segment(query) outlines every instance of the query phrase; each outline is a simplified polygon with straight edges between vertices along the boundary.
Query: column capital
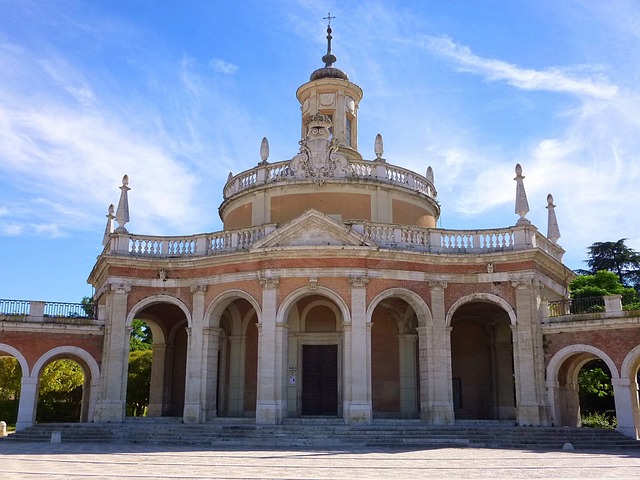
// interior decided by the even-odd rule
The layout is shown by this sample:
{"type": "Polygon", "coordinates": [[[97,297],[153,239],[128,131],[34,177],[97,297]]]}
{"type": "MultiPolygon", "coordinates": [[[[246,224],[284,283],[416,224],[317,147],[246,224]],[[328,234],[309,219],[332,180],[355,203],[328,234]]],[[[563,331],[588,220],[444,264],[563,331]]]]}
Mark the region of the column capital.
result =
{"type": "Polygon", "coordinates": [[[512,287],[518,289],[522,290],[523,289],[527,289],[531,287],[532,285],[532,280],[530,279],[523,279],[519,280],[512,280],[511,283],[512,287]]]}
{"type": "Polygon", "coordinates": [[[190,288],[190,292],[195,295],[198,294],[202,294],[206,293],[207,289],[207,285],[191,285],[190,288]]]}
{"type": "Polygon", "coordinates": [[[369,282],[369,277],[365,276],[349,276],[348,281],[350,285],[354,288],[363,288],[367,286],[369,282]]]}
{"type": "Polygon", "coordinates": [[[205,335],[218,334],[224,330],[220,327],[216,327],[206,326],[207,327],[203,327],[203,332],[205,335]]]}
{"type": "Polygon", "coordinates": [[[448,285],[448,283],[444,281],[439,281],[435,280],[433,281],[429,281],[429,285],[432,290],[440,290],[442,291],[446,289],[448,285]]]}
{"type": "Polygon", "coordinates": [[[266,275],[268,276],[260,276],[259,279],[260,284],[263,288],[264,289],[275,289],[279,282],[279,278],[276,276],[266,275]]]}
{"type": "Polygon", "coordinates": [[[120,294],[127,294],[131,291],[131,287],[130,283],[126,282],[110,282],[109,285],[109,290],[112,292],[120,294]]]}

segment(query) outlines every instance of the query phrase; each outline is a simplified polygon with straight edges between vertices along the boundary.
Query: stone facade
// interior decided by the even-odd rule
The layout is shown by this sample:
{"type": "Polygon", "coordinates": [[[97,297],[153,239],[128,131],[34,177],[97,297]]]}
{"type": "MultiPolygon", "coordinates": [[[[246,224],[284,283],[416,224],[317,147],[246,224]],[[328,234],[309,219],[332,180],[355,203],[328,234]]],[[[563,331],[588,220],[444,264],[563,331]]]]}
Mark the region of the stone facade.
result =
{"type": "Polygon", "coordinates": [[[593,320],[550,319],[548,302],[564,299],[572,272],[563,265],[553,198],[548,196],[549,233],[546,238],[525,218],[529,210],[520,164],[516,166],[516,226],[499,229],[458,231],[435,228],[440,210],[431,166],[424,176],[386,162],[382,137],[375,138],[375,160],[364,160],[357,149],[358,107],[363,91],[333,65],[334,60],[312,74],[310,81],[297,89],[302,111],[302,147],[290,160],[270,163],[268,140],[262,139],[258,166],[228,177],[220,210],[224,231],[183,237],[154,237],[129,233],[129,178],[124,177],[117,210],[109,207],[103,250],[90,275],[99,315],[83,324],[52,323],[32,314],[19,321],[4,315],[0,324],[0,353],[16,357],[22,366],[23,380],[18,429],[34,422],[38,379],[44,364],[58,358],[73,358],[86,369],[84,421],[124,422],[130,332],[133,319],[145,320],[154,334],[149,416],[182,416],[184,423],[201,423],[219,417],[249,417],[263,425],[303,416],[339,417],[346,423],[368,423],[380,418],[421,419],[428,424],[447,425],[459,419],[494,419],[525,425],[578,424],[575,383],[579,369],[588,359],[603,358],[611,368],[621,430],[634,437],[640,422],[635,378],[640,362],[639,318],[608,312],[593,320]]]}

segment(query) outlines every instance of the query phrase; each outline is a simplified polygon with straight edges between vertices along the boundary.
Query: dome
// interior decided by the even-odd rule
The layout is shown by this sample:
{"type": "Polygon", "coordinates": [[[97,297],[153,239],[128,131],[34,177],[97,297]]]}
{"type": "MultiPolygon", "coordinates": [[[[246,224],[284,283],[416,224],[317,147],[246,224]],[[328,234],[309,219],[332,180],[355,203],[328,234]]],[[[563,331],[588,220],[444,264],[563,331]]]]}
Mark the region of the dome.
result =
{"type": "Polygon", "coordinates": [[[312,73],[310,77],[310,81],[328,78],[333,78],[345,80],[349,81],[348,75],[343,71],[337,68],[326,66],[316,70],[312,73]]]}

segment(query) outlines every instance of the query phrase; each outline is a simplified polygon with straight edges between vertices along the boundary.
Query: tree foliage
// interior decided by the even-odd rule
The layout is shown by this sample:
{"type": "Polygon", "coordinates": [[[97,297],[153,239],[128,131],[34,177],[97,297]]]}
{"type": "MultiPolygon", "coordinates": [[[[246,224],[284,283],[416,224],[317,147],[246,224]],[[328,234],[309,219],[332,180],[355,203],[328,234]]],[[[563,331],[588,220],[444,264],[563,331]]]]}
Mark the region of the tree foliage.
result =
{"type": "Polygon", "coordinates": [[[578,375],[579,395],[583,426],[589,426],[603,428],[610,428],[615,425],[616,420],[615,415],[615,405],[613,388],[609,369],[603,361],[598,359],[589,362],[583,366],[578,375]]]}
{"type": "Polygon", "coordinates": [[[153,355],[152,346],[153,341],[151,329],[147,323],[141,320],[133,319],[132,324],[128,372],[126,409],[129,416],[144,416],[149,403],[149,399],[151,372],[153,355]]]}
{"type": "Polygon", "coordinates": [[[37,420],[45,422],[75,422],[79,421],[82,400],[84,379],[84,372],[81,366],[73,360],[65,359],[60,359],[52,362],[44,368],[39,381],[40,386],[37,413],[37,420]]]}
{"type": "Polygon", "coordinates": [[[153,341],[151,329],[148,324],[143,321],[135,318],[132,322],[132,326],[130,342],[130,351],[151,350],[153,341]]]}
{"type": "Polygon", "coordinates": [[[14,357],[2,357],[0,360],[0,400],[13,400],[19,398],[22,374],[19,362],[14,357]]]}
{"type": "Polygon", "coordinates": [[[612,271],[601,270],[592,275],[584,275],[576,277],[570,284],[569,288],[572,298],[582,298],[597,297],[611,295],[622,295],[623,303],[631,303],[637,301],[637,292],[632,288],[623,285],[617,275],[612,271]]]}
{"type": "Polygon", "coordinates": [[[628,240],[624,238],[614,242],[598,242],[594,243],[587,249],[589,257],[586,262],[589,267],[589,270],[578,270],[577,273],[582,275],[587,274],[594,274],[599,271],[606,270],[613,272],[617,275],[620,281],[624,286],[638,288],[640,287],[640,254],[626,245],[624,241],[628,240]]]}
{"type": "Polygon", "coordinates": [[[145,415],[149,402],[150,383],[152,362],[153,354],[152,350],[138,350],[130,352],[128,371],[127,396],[126,408],[128,416],[141,416],[145,415]]]}

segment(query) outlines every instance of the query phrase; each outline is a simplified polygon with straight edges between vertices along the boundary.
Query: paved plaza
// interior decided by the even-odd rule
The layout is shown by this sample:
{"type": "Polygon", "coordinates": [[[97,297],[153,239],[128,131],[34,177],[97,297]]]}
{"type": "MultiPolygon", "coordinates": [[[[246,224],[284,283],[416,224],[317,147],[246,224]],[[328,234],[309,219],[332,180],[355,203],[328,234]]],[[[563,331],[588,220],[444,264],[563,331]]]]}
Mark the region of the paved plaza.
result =
{"type": "Polygon", "coordinates": [[[141,479],[150,478],[173,479],[351,479],[470,478],[515,478],[522,479],[545,478],[637,478],[640,474],[640,451],[524,451],[491,449],[456,448],[408,450],[394,449],[363,449],[344,451],[291,449],[271,450],[236,449],[214,449],[182,447],[160,447],[149,445],[6,443],[0,441],[0,479],[141,479]]]}

